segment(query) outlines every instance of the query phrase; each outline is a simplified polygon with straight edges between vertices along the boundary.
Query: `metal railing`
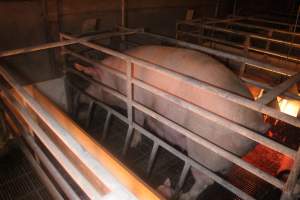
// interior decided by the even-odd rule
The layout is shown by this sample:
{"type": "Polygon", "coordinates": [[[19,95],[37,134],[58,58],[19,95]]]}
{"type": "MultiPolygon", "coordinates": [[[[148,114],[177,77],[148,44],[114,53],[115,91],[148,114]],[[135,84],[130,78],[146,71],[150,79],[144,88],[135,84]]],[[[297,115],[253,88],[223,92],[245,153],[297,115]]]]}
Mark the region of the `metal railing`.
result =
{"type": "MultiPolygon", "coordinates": [[[[81,199],[78,195],[55,168],[41,148],[36,142],[34,138],[37,138],[63,168],[66,172],[87,196],[91,199],[120,199],[124,198],[129,199],[160,199],[160,197],[145,185],[136,177],[135,177],[123,166],[103,150],[93,147],[92,152],[89,145],[88,147],[74,136],[75,132],[78,137],[87,137],[83,141],[93,143],[90,138],[69,119],[65,117],[54,107],[50,110],[41,106],[41,104],[21,86],[17,82],[7,71],[4,66],[0,66],[0,75],[6,84],[1,85],[1,96],[7,106],[19,122],[21,120],[23,139],[20,144],[30,159],[31,158],[26,149],[27,144],[33,149],[34,154],[47,169],[52,177],[67,197],[71,199],[81,199]],[[94,155],[100,155],[110,164],[112,168],[107,167],[106,163],[94,155]],[[112,173],[113,169],[118,170],[122,175],[116,178],[114,173],[112,173]],[[131,188],[124,183],[130,181],[131,188]],[[53,115],[54,110],[59,116],[53,115]],[[69,125],[63,126],[62,121],[69,125]],[[70,152],[73,155],[69,158],[70,152]],[[27,143],[24,147],[23,142],[27,143]],[[53,141],[53,133],[55,136],[53,141]]],[[[57,42],[38,46],[10,51],[0,52],[1,56],[10,56],[18,54],[31,52],[78,43],[78,41],[106,38],[123,35],[132,34],[128,32],[103,34],[95,36],[90,36],[74,41],[57,42]]],[[[39,166],[38,161],[34,166],[39,166]]]]}
{"type": "MultiPolygon", "coordinates": [[[[145,61],[104,47],[90,42],[80,42],[81,45],[123,60],[127,63],[127,73],[123,74],[117,71],[113,72],[108,67],[89,59],[69,50],[65,49],[64,53],[75,57],[100,67],[110,73],[117,73],[119,77],[126,78],[127,84],[127,96],[113,90],[99,82],[88,77],[72,69],[67,70],[69,73],[76,74],[89,81],[92,82],[105,91],[113,95],[126,103],[128,108],[128,117],[116,115],[120,119],[129,124],[125,144],[122,151],[126,153],[132,133],[133,129],[138,129],[144,136],[149,137],[149,133],[139,125],[132,121],[132,113],[134,108],[142,112],[177,131],[192,140],[243,168],[247,170],[282,190],[285,191],[286,185],[289,185],[294,179],[290,178],[286,184],[264,172],[260,170],[236,156],[190,131],[181,126],[149,109],[132,99],[133,93],[132,86],[137,86],[146,90],[175,104],[193,112],[212,121],[217,124],[219,124],[253,140],[269,147],[288,156],[293,159],[299,154],[296,151],[277,143],[237,124],[231,122],[213,113],[202,108],[189,103],[173,95],[140,81],[133,77],[131,73],[133,65],[141,67],[151,71],[159,72],[181,81],[191,84],[195,87],[200,88],[225,99],[244,106],[258,112],[263,113],[297,127],[300,127],[300,120],[280,112],[261,103],[256,102],[215,87],[201,81],[190,78],[178,73],[165,68],[145,61]]],[[[182,172],[178,188],[184,181],[187,171],[190,167],[194,167],[205,173],[211,178],[225,187],[238,196],[245,199],[254,199],[243,192],[212,172],[208,173],[201,164],[194,161],[190,163],[186,160],[192,159],[186,157],[184,170],[182,172]]],[[[167,149],[171,147],[153,136],[150,136],[154,143],[152,151],[147,169],[151,169],[158,146],[167,149]]],[[[107,108],[109,114],[107,117],[105,124],[109,124],[110,115],[115,112],[107,108]]],[[[75,38],[65,34],[61,34],[62,38],[74,40],[75,38]]],[[[294,77],[294,84],[299,80],[299,74],[294,77]]],[[[275,90],[278,94],[278,88],[273,88],[270,92],[274,93],[275,90]]],[[[280,94],[286,91],[289,88],[285,88],[279,91],[280,94]]],[[[98,101],[93,99],[90,105],[98,101]]],[[[294,169],[300,167],[295,165],[294,169]]],[[[291,192],[289,187],[287,193],[291,192]]],[[[178,152],[171,152],[176,155],[178,152]]],[[[271,98],[275,98],[276,95],[271,98]]]]}
{"type": "MultiPolygon", "coordinates": [[[[124,60],[127,64],[127,70],[125,74],[111,70],[108,66],[104,66],[97,62],[84,57],[68,49],[64,48],[63,53],[79,58],[103,69],[110,73],[118,74],[117,76],[127,81],[127,91],[126,95],[121,94],[90,78],[73,70],[68,70],[67,72],[79,75],[87,80],[98,84],[102,89],[127,103],[128,116],[125,117],[94,98],[93,97],[89,107],[90,114],[94,104],[98,104],[107,109],[108,113],[105,124],[106,130],[104,134],[107,134],[107,129],[111,115],[115,115],[123,121],[129,124],[125,144],[123,150],[125,155],[134,129],[137,130],[147,137],[153,140],[154,144],[152,149],[147,171],[150,172],[159,147],[164,148],[181,158],[185,163],[177,188],[178,191],[183,184],[189,169],[193,167],[202,172],[238,196],[244,199],[255,199],[225,180],[212,171],[206,168],[199,163],[176,150],[172,147],[156,137],[139,125],[133,121],[133,110],[136,109],[143,112],[149,116],[172,128],[192,140],[241,167],[261,178],[283,191],[285,196],[290,197],[297,181],[300,167],[299,158],[299,151],[296,151],[262,136],[244,127],[243,127],[200,107],[194,105],[173,95],[160,90],[136,79],[132,75],[132,68],[139,66],[151,71],[155,71],[192,85],[197,88],[205,90],[215,95],[258,112],[263,113],[297,127],[300,127],[300,120],[281,112],[267,106],[262,103],[256,102],[213,86],[199,80],[196,80],[165,68],[125,54],[110,49],[91,42],[84,38],[77,38],[65,34],[61,34],[61,38],[65,40],[55,44],[55,47],[62,47],[69,44],[79,44],[95,50],[124,60]],[[212,143],[168,119],[143,106],[133,99],[133,86],[138,86],[177,105],[182,107],[234,131],[254,141],[258,142],[295,160],[293,167],[286,183],[262,171],[233,154],[212,143]]],[[[138,31],[134,30],[130,30],[132,34],[142,34],[165,41],[166,42],[194,49],[214,55],[224,57],[229,57],[234,60],[251,63],[260,68],[278,72],[292,77],[293,83],[299,82],[297,72],[277,68],[272,65],[243,57],[192,44],[161,36],[138,31]]],[[[4,55],[15,55],[19,53],[31,52],[41,49],[53,48],[53,44],[47,44],[40,47],[28,48],[25,50],[6,51],[5,53],[0,53],[0,57],[4,55]]],[[[275,87],[270,90],[271,99],[287,91],[290,83],[279,87],[275,87]]],[[[35,113],[44,113],[43,109],[27,100],[28,105],[38,108],[35,113]]],[[[54,131],[62,134],[62,136],[68,136],[55,126],[59,126],[55,122],[54,131]]],[[[0,70],[1,75],[10,81],[4,70],[0,70]]],[[[128,31],[118,33],[119,37],[129,32],[128,31]]],[[[17,87],[20,95],[24,95],[21,88],[17,87]]],[[[77,151],[73,146],[70,142],[68,147],[77,151]]],[[[42,118],[47,122],[49,116],[42,118]]],[[[93,161],[87,160],[87,164],[93,161]]],[[[17,84],[11,82],[13,86],[17,84]]],[[[97,175],[97,170],[93,172],[97,175]]],[[[86,156],[79,154],[77,156],[86,156]]],[[[25,99],[29,98],[25,95],[25,99]]],[[[84,94],[86,92],[80,91],[84,94]]]]}
{"type": "Polygon", "coordinates": [[[291,53],[292,50],[300,50],[300,44],[297,42],[300,36],[300,33],[291,31],[273,28],[265,27],[261,25],[256,25],[246,22],[249,21],[268,21],[269,20],[260,20],[256,18],[248,17],[233,17],[235,18],[223,19],[216,19],[210,18],[201,20],[187,21],[178,21],[176,25],[176,38],[179,39],[184,37],[182,36],[187,36],[199,39],[203,41],[208,41],[233,47],[244,50],[243,51],[246,57],[248,52],[252,52],[261,53],[268,56],[285,60],[299,63],[300,60],[298,56],[292,56],[291,53]],[[229,36],[237,36],[243,38],[243,42],[231,41],[229,38],[231,37],[220,37],[216,38],[215,36],[217,33],[226,34],[229,36]],[[286,54],[276,51],[270,47],[273,45],[280,45],[286,47],[288,50],[286,54]],[[275,35],[279,33],[282,36],[284,36],[283,39],[274,38],[274,34],[275,35]],[[254,43],[258,41],[262,42],[264,47],[260,47],[260,46],[254,43]],[[248,31],[243,31],[239,30],[239,28],[248,28],[248,31]]]}

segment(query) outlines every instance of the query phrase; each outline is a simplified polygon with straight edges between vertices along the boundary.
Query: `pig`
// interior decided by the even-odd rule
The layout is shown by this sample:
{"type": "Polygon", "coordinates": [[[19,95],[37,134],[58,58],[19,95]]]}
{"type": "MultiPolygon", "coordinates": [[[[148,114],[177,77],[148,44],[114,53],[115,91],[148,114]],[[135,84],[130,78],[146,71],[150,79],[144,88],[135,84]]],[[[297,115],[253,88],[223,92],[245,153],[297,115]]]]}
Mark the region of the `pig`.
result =
{"type": "MultiPolygon", "coordinates": [[[[126,54],[149,62],[179,73],[196,80],[200,80],[212,85],[218,87],[249,99],[253,98],[247,88],[236,75],[217,60],[205,54],[195,51],[181,48],[151,45],[145,45],[123,52],[126,54]]],[[[268,127],[264,122],[261,114],[242,106],[233,103],[204,90],[171,76],[136,65],[133,65],[133,77],[144,82],[189,102],[257,132],[264,133],[268,127]]],[[[184,127],[203,138],[238,156],[242,157],[254,147],[256,143],[249,139],[226,128],[212,122],[194,113],[176,105],[136,86],[133,86],[133,97],[134,101],[138,102],[184,127]]],[[[231,162],[189,139],[171,128],[135,109],[134,112],[134,121],[141,125],[147,124],[159,137],[174,145],[179,146],[181,149],[186,150],[189,156],[211,170],[217,173],[226,173],[232,165],[231,162]]],[[[75,68],[89,75],[123,94],[126,94],[126,82],[119,78],[98,67],[87,67],[76,63],[75,68]]],[[[193,200],[213,182],[210,178],[192,168],[192,173],[195,179],[195,183],[189,191],[180,195],[180,200],[193,200]]],[[[86,92],[109,105],[122,107],[126,110],[126,104],[120,100],[104,92],[96,84],[91,84],[86,90],[86,92]]],[[[115,70],[125,74],[127,65],[125,61],[115,57],[108,57],[99,63],[110,67],[115,70]]],[[[132,147],[138,145],[141,140],[140,134],[135,133],[132,142],[132,147]]]]}

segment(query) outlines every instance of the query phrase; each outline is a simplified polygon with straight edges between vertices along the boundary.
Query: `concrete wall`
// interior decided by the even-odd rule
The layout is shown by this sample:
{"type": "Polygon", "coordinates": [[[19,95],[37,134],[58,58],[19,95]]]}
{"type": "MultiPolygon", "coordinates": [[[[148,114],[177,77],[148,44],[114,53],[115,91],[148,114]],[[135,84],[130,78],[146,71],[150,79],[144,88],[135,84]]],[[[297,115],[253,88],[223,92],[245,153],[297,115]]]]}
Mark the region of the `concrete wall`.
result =
{"type": "MultiPolygon", "coordinates": [[[[121,18],[120,8],[122,0],[23,0],[0,1],[0,25],[1,29],[0,36],[0,50],[11,49],[43,43],[49,41],[58,41],[58,30],[71,33],[80,33],[85,20],[94,19],[98,19],[97,29],[102,30],[108,30],[120,24],[121,18]]],[[[213,16],[215,11],[217,0],[127,0],[127,21],[129,27],[144,27],[149,31],[172,36],[175,32],[175,24],[177,19],[184,19],[187,9],[191,8],[195,9],[195,16],[213,16]]],[[[14,73],[19,75],[28,82],[33,82],[51,79],[60,75],[57,63],[53,61],[54,56],[52,51],[46,51],[38,53],[30,54],[22,56],[18,56],[13,59],[4,59],[8,64],[14,73]]],[[[224,15],[232,11],[232,0],[221,0],[220,14],[224,15]]]]}
{"type": "MultiPolygon", "coordinates": [[[[129,27],[144,27],[153,32],[164,33],[170,35],[174,35],[175,31],[175,22],[179,19],[184,19],[187,9],[191,8],[196,10],[195,16],[213,16],[217,0],[201,0],[203,1],[195,0],[151,0],[127,0],[127,21],[129,27]]],[[[80,0],[65,0],[62,6],[63,14],[62,18],[63,24],[63,30],[69,32],[80,32],[80,28],[85,19],[86,20],[92,18],[98,18],[100,22],[99,28],[104,30],[117,26],[121,21],[121,14],[120,10],[121,4],[121,0],[105,0],[101,1],[93,0],[88,0],[84,1],[80,0]],[[86,6],[82,6],[83,1],[86,6]]],[[[227,0],[230,4],[222,4],[222,9],[223,13],[228,11],[228,7],[231,5],[231,0],[227,0]]]]}
{"type": "MultiPolygon", "coordinates": [[[[0,50],[14,49],[17,48],[33,45],[44,43],[47,42],[45,26],[41,3],[38,1],[0,1],[0,50]]],[[[34,80],[44,80],[50,78],[54,75],[49,56],[47,51],[21,56],[16,56],[5,60],[14,73],[21,75],[25,80],[31,80],[34,76],[34,80]]]]}

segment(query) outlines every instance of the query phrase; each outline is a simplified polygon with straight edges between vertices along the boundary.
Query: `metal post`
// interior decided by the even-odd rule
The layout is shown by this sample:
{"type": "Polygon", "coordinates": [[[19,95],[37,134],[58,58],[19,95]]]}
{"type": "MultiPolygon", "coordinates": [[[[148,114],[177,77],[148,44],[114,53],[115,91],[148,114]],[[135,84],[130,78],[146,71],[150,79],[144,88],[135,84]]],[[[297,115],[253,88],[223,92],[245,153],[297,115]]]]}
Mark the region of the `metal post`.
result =
{"type": "Polygon", "coordinates": [[[293,191],[299,179],[300,169],[300,149],[299,147],[294,162],[294,163],[290,173],[288,177],[288,179],[283,189],[283,193],[281,197],[281,200],[290,200],[295,199],[291,196],[293,195],[293,191]]]}
{"type": "MultiPolygon", "coordinates": [[[[244,42],[244,56],[247,57],[248,57],[250,44],[251,44],[251,37],[248,35],[247,34],[244,42]]],[[[246,69],[247,64],[245,63],[247,62],[243,62],[240,68],[240,71],[239,76],[242,77],[246,69]]]]}
{"type": "Polygon", "coordinates": [[[156,157],[158,152],[159,146],[157,142],[153,141],[154,142],[153,145],[150,156],[147,166],[146,174],[148,178],[151,174],[151,173],[156,157]]]}
{"type": "Polygon", "coordinates": [[[233,10],[232,15],[235,16],[236,16],[237,6],[237,0],[234,0],[233,10]]]}
{"type": "Polygon", "coordinates": [[[130,143],[132,135],[133,135],[133,107],[132,103],[133,104],[132,100],[133,96],[132,77],[133,68],[133,64],[130,59],[128,60],[127,61],[127,100],[127,111],[128,125],[128,129],[125,142],[125,145],[124,145],[122,154],[125,155],[127,152],[128,147],[130,143]]]}
{"type": "Polygon", "coordinates": [[[214,16],[214,17],[218,17],[219,13],[220,1],[221,0],[217,0],[216,5],[214,16]]]}
{"type": "Polygon", "coordinates": [[[126,4],[125,0],[121,0],[121,25],[122,27],[126,27],[126,8],[125,4],[126,4]]]}
{"type": "Polygon", "coordinates": [[[91,101],[88,107],[87,116],[86,123],[85,124],[85,128],[88,129],[90,125],[91,119],[93,115],[93,111],[95,103],[94,105],[94,101],[91,101]]]}
{"type": "Polygon", "coordinates": [[[106,118],[104,126],[102,135],[101,140],[104,141],[106,139],[107,135],[108,128],[110,123],[110,120],[112,115],[111,111],[108,110],[107,113],[108,111],[106,118]]]}

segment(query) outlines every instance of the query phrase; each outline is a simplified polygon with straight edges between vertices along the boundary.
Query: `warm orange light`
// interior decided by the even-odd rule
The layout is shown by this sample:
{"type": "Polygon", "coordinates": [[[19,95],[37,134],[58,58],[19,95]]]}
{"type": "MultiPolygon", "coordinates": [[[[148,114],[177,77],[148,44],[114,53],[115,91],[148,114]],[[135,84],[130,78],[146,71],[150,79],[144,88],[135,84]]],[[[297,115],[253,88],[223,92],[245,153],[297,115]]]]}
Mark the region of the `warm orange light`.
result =
{"type": "Polygon", "coordinates": [[[278,97],[277,99],[279,104],[280,110],[282,112],[292,116],[297,117],[300,109],[300,102],[295,100],[289,100],[278,97]]]}

